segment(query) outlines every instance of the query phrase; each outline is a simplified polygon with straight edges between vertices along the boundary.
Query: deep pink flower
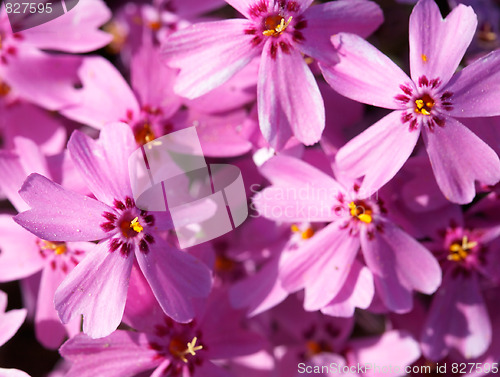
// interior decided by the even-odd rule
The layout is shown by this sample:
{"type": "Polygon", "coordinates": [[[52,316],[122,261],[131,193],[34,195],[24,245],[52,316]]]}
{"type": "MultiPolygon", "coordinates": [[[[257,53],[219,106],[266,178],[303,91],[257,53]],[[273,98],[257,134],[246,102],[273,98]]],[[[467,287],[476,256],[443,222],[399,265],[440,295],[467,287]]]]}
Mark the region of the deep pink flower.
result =
{"type": "Polygon", "coordinates": [[[201,96],[225,82],[257,56],[261,56],[257,94],[260,127],[263,134],[273,147],[281,148],[292,135],[308,146],[319,140],[325,125],[324,105],[315,78],[304,60],[302,53],[322,62],[332,62],[336,57],[328,41],[330,35],[343,31],[350,31],[365,36],[374,31],[382,21],[381,9],[374,3],[362,0],[338,1],[310,7],[313,0],[228,0],[226,1],[247,18],[196,24],[173,34],[163,43],[163,56],[169,65],[181,69],[175,89],[180,95],[190,98],[201,96]]]}
{"type": "Polygon", "coordinates": [[[305,243],[287,257],[279,271],[283,287],[291,292],[305,288],[305,310],[323,309],[330,304],[343,304],[332,308],[331,315],[352,315],[355,306],[368,307],[372,297],[364,297],[374,285],[384,304],[390,311],[405,312],[412,309],[412,290],[432,294],[441,284],[441,271],[437,262],[428,250],[387,218],[382,199],[363,198],[356,184],[351,193],[331,177],[302,161],[287,156],[277,156],[267,162],[260,170],[272,185],[256,195],[254,200],[261,215],[276,220],[290,222],[329,222],[330,224],[318,231],[305,243]],[[373,275],[373,281],[366,276],[356,257],[360,247],[367,267],[373,275]],[[347,292],[342,292],[344,285],[347,292]]]}
{"type": "Polygon", "coordinates": [[[94,337],[106,336],[116,329],[121,320],[125,303],[130,272],[135,260],[139,264],[162,308],[170,316],[179,322],[189,322],[193,317],[192,297],[207,297],[211,286],[210,272],[206,266],[188,253],[180,251],[163,238],[163,233],[173,227],[166,212],[155,213],[138,209],[133,201],[128,172],[128,157],[137,148],[132,132],[126,124],[110,124],[102,130],[99,141],[95,141],[81,132],[75,131],[68,144],[68,149],[77,168],[97,200],[64,189],[46,178],[36,174],[30,175],[19,192],[31,209],[16,216],[14,220],[38,237],[50,241],[70,241],[101,240],[60,285],[55,296],[56,308],[63,323],[83,313],[84,318],[83,331],[94,337]]]}
{"type": "Polygon", "coordinates": [[[411,154],[421,132],[438,185],[447,199],[460,204],[469,203],[475,195],[474,181],[492,185],[500,180],[500,160],[492,149],[456,119],[500,115],[498,92],[500,85],[500,51],[494,52],[454,74],[475,32],[477,21],[472,8],[459,5],[443,20],[437,6],[433,0],[421,0],[415,7],[410,18],[410,53],[411,79],[387,57],[357,35],[339,33],[331,39],[339,55],[339,62],[323,69],[324,77],[340,93],[350,98],[372,105],[395,110],[341,148],[336,157],[337,164],[343,172],[353,177],[365,176],[361,188],[368,192],[375,192],[395,175],[411,154]]]}

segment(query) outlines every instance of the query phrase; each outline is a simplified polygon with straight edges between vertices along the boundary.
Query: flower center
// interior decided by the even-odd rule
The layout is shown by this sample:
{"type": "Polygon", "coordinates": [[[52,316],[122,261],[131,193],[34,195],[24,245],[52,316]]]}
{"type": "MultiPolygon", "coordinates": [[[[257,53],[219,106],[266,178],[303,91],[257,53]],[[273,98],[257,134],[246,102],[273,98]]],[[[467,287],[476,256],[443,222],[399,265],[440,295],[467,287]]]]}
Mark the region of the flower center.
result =
{"type": "Polygon", "coordinates": [[[142,126],[134,129],[134,133],[135,139],[138,145],[143,145],[155,140],[156,137],[152,129],[150,124],[146,121],[142,126]]]}
{"type": "Polygon", "coordinates": [[[312,227],[308,227],[304,230],[303,231],[295,224],[294,223],[291,227],[292,232],[301,234],[301,238],[305,240],[305,239],[309,239],[313,237],[315,233],[314,229],[312,227]]]}
{"type": "Polygon", "coordinates": [[[286,21],[284,17],[278,15],[273,15],[265,18],[264,23],[266,30],[263,31],[263,35],[276,37],[280,35],[287,27],[290,23],[293,17],[291,15],[286,21]]]}
{"type": "Polygon", "coordinates": [[[420,114],[427,115],[431,115],[431,111],[435,104],[434,100],[432,98],[429,94],[424,94],[423,96],[415,100],[415,112],[420,114]]]}
{"type": "Polygon", "coordinates": [[[187,355],[195,356],[197,351],[203,349],[203,346],[201,345],[196,346],[197,338],[198,337],[194,337],[192,341],[187,343],[187,346],[184,345],[183,341],[178,338],[173,338],[169,345],[169,352],[175,357],[181,360],[185,363],[188,363],[187,355]]]}
{"type": "Polygon", "coordinates": [[[358,202],[351,201],[348,206],[350,211],[351,216],[369,225],[372,221],[372,209],[362,201],[356,201],[358,202]]]}
{"type": "Polygon", "coordinates": [[[63,242],[51,242],[43,240],[42,240],[40,244],[41,251],[42,250],[52,250],[57,255],[61,255],[65,254],[67,250],[67,245],[63,242]]]}
{"type": "Polygon", "coordinates": [[[477,246],[477,242],[469,242],[468,237],[464,236],[461,241],[456,241],[451,244],[449,248],[449,254],[447,258],[448,260],[456,262],[460,262],[465,260],[469,254],[471,249],[477,246]]]}

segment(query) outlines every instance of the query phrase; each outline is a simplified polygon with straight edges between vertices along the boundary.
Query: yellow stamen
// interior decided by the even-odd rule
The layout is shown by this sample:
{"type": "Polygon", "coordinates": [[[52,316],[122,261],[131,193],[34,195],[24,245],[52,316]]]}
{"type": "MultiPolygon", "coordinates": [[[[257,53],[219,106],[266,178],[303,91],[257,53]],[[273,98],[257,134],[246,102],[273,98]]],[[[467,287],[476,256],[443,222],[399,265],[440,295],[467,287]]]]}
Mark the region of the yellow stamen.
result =
{"type": "Polygon", "coordinates": [[[453,261],[458,262],[465,260],[469,253],[471,249],[477,246],[477,242],[469,242],[467,236],[462,237],[462,243],[456,242],[452,243],[449,248],[450,253],[446,259],[453,261]]]}
{"type": "Polygon", "coordinates": [[[300,231],[299,227],[295,224],[294,223],[291,227],[291,231],[295,233],[299,232],[300,231]]]}
{"type": "Polygon", "coordinates": [[[274,27],[273,23],[275,20],[276,16],[271,16],[273,17],[269,17],[266,21],[266,26],[270,28],[264,31],[263,30],[263,35],[268,36],[277,36],[281,34],[286,28],[290,23],[293,17],[291,15],[285,23],[285,19],[279,16],[277,16],[281,18],[280,23],[275,26],[274,27]]]}
{"type": "Polygon", "coordinates": [[[416,100],[415,101],[415,112],[418,113],[425,115],[430,115],[431,113],[431,109],[434,107],[435,103],[433,99],[431,98],[429,94],[425,94],[420,98],[416,100]]]}
{"type": "Polygon", "coordinates": [[[41,245],[41,249],[44,250],[53,250],[56,255],[61,255],[67,252],[67,248],[65,243],[51,242],[47,241],[43,241],[41,245]]]}
{"type": "Polygon", "coordinates": [[[188,359],[185,357],[189,354],[193,356],[195,356],[197,351],[203,349],[203,346],[201,345],[196,346],[197,338],[198,337],[194,337],[192,341],[187,343],[187,348],[181,351],[178,351],[180,345],[178,340],[177,339],[173,339],[170,346],[170,352],[181,360],[186,363],[188,362],[188,359]]]}
{"type": "Polygon", "coordinates": [[[131,228],[138,233],[140,233],[143,229],[142,225],[139,223],[138,218],[139,217],[137,217],[133,219],[130,224],[130,228],[131,228]]]}
{"type": "Polygon", "coordinates": [[[372,222],[372,211],[369,209],[365,209],[363,205],[357,206],[354,202],[350,202],[348,206],[349,207],[351,216],[358,218],[361,221],[368,224],[372,222]]]}
{"type": "Polygon", "coordinates": [[[311,227],[308,227],[305,231],[301,233],[301,238],[304,239],[309,239],[313,236],[315,232],[314,231],[311,227]]]}
{"type": "Polygon", "coordinates": [[[426,63],[428,59],[426,55],[424,54],[422,54],[421,57],[424,63],[426,63]]]}

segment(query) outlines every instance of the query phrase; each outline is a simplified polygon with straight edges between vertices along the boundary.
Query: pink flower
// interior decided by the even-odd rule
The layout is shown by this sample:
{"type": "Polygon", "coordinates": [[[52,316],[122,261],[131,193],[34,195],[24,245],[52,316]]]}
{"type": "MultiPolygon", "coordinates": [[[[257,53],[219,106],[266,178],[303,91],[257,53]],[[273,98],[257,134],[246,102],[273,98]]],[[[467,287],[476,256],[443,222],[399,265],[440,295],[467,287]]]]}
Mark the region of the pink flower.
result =
{"type": "MultiPolygon", "coordinates": [[[[466,224],[453,224],[445,230],[440,232],[440,236],[435,238],[430,247],[441,262],[444,274],[442,285],[436,293],[423,328],[421,341],[424,355],[431,360],[439,360],[446,356],[450,349],[456,349],[467,359],[479,357],[489,348],[492,338],[492,327],[490,317],[483,296],[483,291],[489,286],[495,286],[500,280],[500,225],[484,228],[473,227],[469,220],[466,224]]],[[[470,215],[466,219],[471,220],[470,215]]]]}
{"type": "Polygon", "coordinates": [[[195,321],[189,324],[179,324],[164,316],[161,310],[156,304],[143,277],[133,273],[124,321],[136,331],[116,331],[106,338],[92,339],[82,334],[70,339],[60,350],[62,356],[73,364],[67,376],[84,377],[105,375],[112,377],[132,376],[142,372],[146,375],[180,377],[186,376],[199,377],[224,377],[231,376],[219,365],[214,364],[211,360],[222,360],[255,353],[263,347],[264,342],[258,335],[242,328],[240,324],[241,314],[230,307],[227,299],[223,291],[215,290],[205,305],[200,305],[196,311],[195,321]]]}
{"type": "Polygon", "coordinates": [[[321,62],[332,62],[336,57],[328,41],[328,36],[341,31],[351,31],[366,36],[375,30],[382,21],[381,9],[374,3],[362,0],[338,1],[311,7],[312,0],[228,0],[227,2],[247,18],[196,24],[173,34],[163,43],[163,56],[168,65],[181,69],[175,89],[180,95],[190,98],[201,96],[225,82],[257,56],[261,56],[257,94],[259,118],[262,133],[272,146],[280,149],[292,135],[307,145],[315,144],[320,138],[325,124],[324,105],[315,78],[303,58],[303,53],[321,62]]]}
{"type": "Polygon", "coordinates": [[[305,310],[322,310],[333,315],[351,316],[355,307],[368,308],[373,294],[373,283],[386,308],[397,313],[411,310],[413,289],[431,295],[441,284],[441,271],[437,262],[428,250],[388,219],[382,199],[358,198],[359,187],[354,186],[353,191],[349,192],[331,177],[302,161],[289,157],[277,156],[267,162],[261,169],[263,175],[274,184],[259,193],[254,199],[260,214],[271,219],[290,222],[330,222],[327,226],[315,233],[303,244],[285,259],[279,271],[281,283],[289,293],[305,288],[305,310]],[[368,270],[356,258],[360,247],[368,270]],[[373,282],[369,273],[373,274],[373,282]]]}
{"type": "Polygon", "coordinates": [[[337,164],[342,171],[352,177],[365,177],[361,186],[363,191],[374,192],[386,183],[395,175],[411,154],[421,132],[437,182],[447,199],[462,204],[472,201],[475,194],[474,182],[478,180],[486,184],[494,184],[500,180],[500,160],[492,149],[456,119],[500,115],[498,92],[500,85],[500,52],[494,52],[470,65],[458,73],[454,74],[476,30],[476,17],[471,7],[459,5],[443,20],[437,6],[433,0],[421,0],[415,7],[410,18],[410,51],[411,79],[387,57],[356,35],[339,34],[331,38],[339,57],[339,62],[323,69],[326,80],[340,93],[350,98],[372,105],[395,110],[341,148],[336,157],[337,164]]]}
{"type": "Polygon", "coordinates": [[[93,337],[106,336],[116,329],[122,318],[131,268],[136,261],[147,279],[163,310],[176,321],[187,322],[193,318],[192,298],[208,296],[211,285],[210,272],[206,266],[186,252],[181,252],[163,238],[163,232],[172,228],[168,214],[143,211],[136,207],[133,200],[128,173],[128,157],[136,148],[134,137],[129,127],[123,124],[111,124],[103,129],[98,142],[75,130],[68,144],[68,149],[77,168],[97,200],[66,190],[42,176],[35,174],[30,175],[19,193],[32,209],[16,215],[15,220],[38,237],[50,241],[73,241],[96,240],[101,241],[78,265],[61,284],[55,294],[56,308],[62,321],[66,323],[80,314],[84,316],[83,331],[93,337]]]}

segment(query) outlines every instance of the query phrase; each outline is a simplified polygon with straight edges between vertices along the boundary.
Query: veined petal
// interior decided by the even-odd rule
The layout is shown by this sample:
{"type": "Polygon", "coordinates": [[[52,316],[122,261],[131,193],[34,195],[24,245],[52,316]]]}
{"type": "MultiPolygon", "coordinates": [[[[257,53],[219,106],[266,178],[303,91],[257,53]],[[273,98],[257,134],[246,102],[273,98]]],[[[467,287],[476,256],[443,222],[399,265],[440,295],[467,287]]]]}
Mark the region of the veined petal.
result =
{"type": "Polygon", "coordinates": [[[500,98],[498,94],[500,91],[500,51],[495,51],[476,61],[462,70],[453,77],[446,89],[453,93],[451,100],[453,101],[453,109],[448,113],[453,116],[467,118],[472,117],[494,116],[500,115],[500,98]]]}
{"type": "Polygon", "coordinates": [[[233,19],[196,24],[175,33],[166,40],[162,48],[162,57],[169,66],[181,69],[174,90],[179,94],[188,98],[193,98],[203,95],[226,81],[245,66],[255,57],[259,55],[261,49],[252,45],[252,39],[261,37],[250,34],[245,34],[245,30],[253,28],[253,23],[246,20],[233,19]]]}
{"type": "Polygon", "coordinates": [[[94,338],[104,337],[115,331],[122,319],[126,298],[129,278],[134,259],[132,256],[125,257],[119,252],[110,252],[110,244],[108,240],[95,246],[94,250],[87,255],[64,280],[55,293],[55,306],[63,323],[67,323],[72,319],[83,314],[83,331],[88,335],[94,338]]]}
{"type": "Polygon", "coordinates": [[[429,79],[440,79],[442,84],[446,84],[454,73],[460,62],[476,31],[477,18],[472,8],[461,4],[454,8],[448,16],[443,20],[439,9],[434,0],[422,0],[417,3],[410,17],[409,32],[411,77],[415,83],[421,76],[425,76],[429,79]]]}
{"type": "Polygon", "coordinates": [[[432,132],[426,128],[423,135],[427,150],[438,185],[447,199],[453,202],[461,204],[471,203],[475,195],[475,184],[476,180],[488,185],[495,185],[500,179],[500,160],[494,151],[471,131],[457,120],[447,116],[444,127],[435,127],[432,132]]]}
{"type": "Polygon", "coordinates": [[[83,195],[66,190],[57,184],[36,173],[30,175],[24,183],[20,191],[21,196],[32,208],[15,216],[14,220],[39,238],[50,241],[88,241],[106,238],[108,234],[100,227],[103,212],[115,212],[112,208],[96,200],[83,195]]]}
{"type": "Polygon", "coordinates": [[[127,111],[131,111],[134,115],[139,113],[139,105],[134,94],[118,70],[107,60],[101,57],[91,57],[85,59],[79,69],[78,74],[84,88],[78,90],[79,102],[74,105],[63,110],[62,114],[71,119],[90,126],[100,129],[106,124],[112,122],[116,122],[125,119],[127,115],[127,111]]]}
{"type": "Polygon", "coordinates": [[[57,50],[74,53],[89,52],[105,46],[113,39],[113,36],[98,29],[113,16],[103,0],[87,0],[79,3],[76,11],[69,11],[61,16],[54,19],[49,22],[30,29],[24,30],[22,35],[28,43],[35,46],[40,49],[57,50]]]}
{"type": "Polygon", "coordinates": [[[306,145],[311,145],[319,141],[325,125],[325,113],[323,100],[314,76],[305,62],[300,52],[283,41],[278,44],[270,38],[265,44],[260,67],[257,93],[259,122],[262,133],[272,146],[277,146],[286,140],[276,140],[277,132],[276,127],[290,127],[295,137],[306,145]]]}
{"type": "Polygon", "coordinates": [[[154,294],[165,313],[178,322],[186,323],[193,319],[194,315],[194,308],[192,302],[192,298],[199,298],[208,296],[212,285],[210,272],[206,266],[199,260],[187,253],[174,248],[162,241],[160,237],[155,237],[155,243],[151,245],[148,253],[146,254],[136,249],[136,255],[138,263],[154,294]]]}
{"type": "Polygon", "coordinates": [[[392,178],[401,168],[411,154],[417,142],[420,132],[419,130],[410,131],[407,125],[401,122],[402,111],[395,111],[386,116],[350,141],[339,150],[336,156],[336,164],[343,174],[353,178],[364,176],[360,192],[369,194],[375,192],[392,178]]]}
{"type": "Polygon", "coordinates": [[[400,85],[408,85],[413,88],[411,80],[399,67],[386,56],[362,38],[354,34],[340,33],[331,37],[331,41],[338,56],[338,62],[334,64],[321,65],[324,78],[336,91],[345,96],[354,100],[371,105],[391,109],[401,108],[401,104],[394,98],[402,92],[400,85]]]}
{"type": "Polygon", "coordinates": [[[466,276],[460,273],[456,276],[451,269],[445,276],[442,286],[434,297],[422,334],[421,343],[423,353],[426,358],[437,361],[446,356],[451,348],[457,349],[466,359],[478,357],[483,354],[491,343],[492,331],[491,324],[486,306],[480,289],[477,275],[466,276]]]}
{"type": "Polygon", "coordinates": [[[128,159],[132,152],[137,148],[132,131],[126,124],[120,123],[114,123],[106,126],[101,132],[99,141],[96,141],[78,130],[73,133],[68,143],[68,147],[73,161],[76,167],[86,182],[88,187],[97,198],[102,201],[111,204],[116,199],[123,198],[127,196],[132,197],[132,193],[129,179],[128,166],[128,159]]]}
{"type": "Polygon", "coordinates": [[[339,0],[312,6],[305,11],[303,16],[308,25],[301,30],[306,41],[300,46],[302,52],[318,60],[323,63],[334,63],[336,56],[331,44],[330,36],[341,32],[345,32],[357,34],[363,37],[367,37],[377,29],[383,21],[383,14],[381,9],[375,2],[363,0],[339,0]]]}
{"type": "Polygon", "coordinates": [[[104,338],[98,339],[93,339],[83,334],[79,334],[65,343],[60,350],[61,355],[67,360],[71,362],[71,368],[65,376],[70,377],[94,377],[98,376],[117,377],[128,377],[135,376],[145,371],[151,370],[160,364],[162,360],[155,357],[158,352],[148,347],[148,340],[146,334],[119,330],[104,338]]]}

